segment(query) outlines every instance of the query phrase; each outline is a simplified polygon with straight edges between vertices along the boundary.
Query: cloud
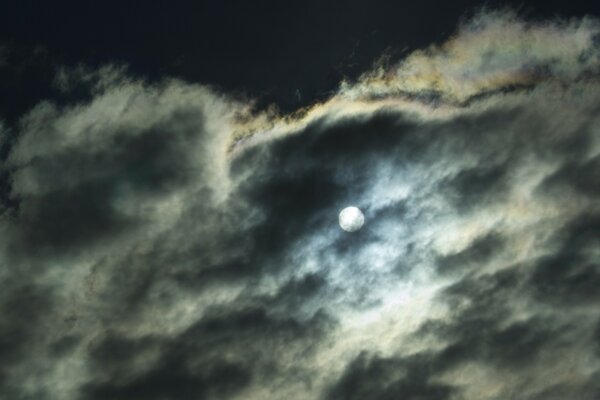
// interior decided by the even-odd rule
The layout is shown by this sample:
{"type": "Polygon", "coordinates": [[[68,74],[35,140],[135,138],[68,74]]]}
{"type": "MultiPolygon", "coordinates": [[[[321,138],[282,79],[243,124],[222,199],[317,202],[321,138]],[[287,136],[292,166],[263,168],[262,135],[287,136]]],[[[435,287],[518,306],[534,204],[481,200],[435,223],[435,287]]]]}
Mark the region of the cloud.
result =
{"type": "Polygon", "coordinates": [[[81,399],[287,398],[292,399],[479,399],[598,398],[600,362],[598,350],[598,216],[599,105],[597,20],[526,22],[507,12],[488,12],[462,25],[449,43],[409,55],[401,64],[370,71],[357,82],[345,82],[330,100],[283,118],[271,112],[253,113],[252,105],[202,86],[171,79],[148,84],[113,66],[97,71],[62,69],[56,83],[63,91],[88,90],[87,94],[71,104],[43,101],[20,119],[1,166],[0,265],[0,356],[0,393],[10,398],[81,399]],[[367,224],[351,235],[337,227],[337,213],[348,204],[362,208],[367,224]]]}
{"type": "Polygon", "coordinates": [[[429,361],[427,355],[423,354],[414,357],[389,359],[378,357],[370,357],[362,352],[347,368],[340,380],[327,395],[327,399],[361,399],[365,398],[374,399],[410,398],[417,399],[423,398],[434,399],[450,399],[455,392],[454,387],[447,385],[428,382],[432,372],[428,365],[429,361]]]}
{"type": "Polygon", "coordinates": [[[521,86],[525,87],[546,81],[570,82],[585,74],[597,72],[598,64],[598,21],[592,18],[557,21],[551,23],[521,20],[512,10],[499,10],[480,14],[462,24],[454,37],[440,46],[433,46],[413,53],[391,70],[381,68],[365,74],[358,85],[351,85],[343,87],[343,94],[353,97],[385,97],[394,95],[438,98],[443,101],[460,104],[497,91],[521,86]]]}

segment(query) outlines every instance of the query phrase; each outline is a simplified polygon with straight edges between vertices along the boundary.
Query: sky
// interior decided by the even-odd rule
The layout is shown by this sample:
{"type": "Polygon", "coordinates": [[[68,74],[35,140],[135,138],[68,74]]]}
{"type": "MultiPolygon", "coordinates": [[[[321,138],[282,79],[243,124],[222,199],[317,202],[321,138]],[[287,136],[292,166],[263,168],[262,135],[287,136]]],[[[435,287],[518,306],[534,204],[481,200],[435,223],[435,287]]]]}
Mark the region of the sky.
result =
{"type": "Polygon", "coordinates": [[[186,400],[190,399],[389,400],[596,400],[600,394],[600,6],[578,2],[434,2],[430,0],[407,4],[377,1],[321,2],[221,2],[75,5],[5,1],[0,9],[0,400],[186,400]],[[351,233],[340,228],[337,215],[347,206],[356,206],[364,213],[364,226],[351,233]]]}

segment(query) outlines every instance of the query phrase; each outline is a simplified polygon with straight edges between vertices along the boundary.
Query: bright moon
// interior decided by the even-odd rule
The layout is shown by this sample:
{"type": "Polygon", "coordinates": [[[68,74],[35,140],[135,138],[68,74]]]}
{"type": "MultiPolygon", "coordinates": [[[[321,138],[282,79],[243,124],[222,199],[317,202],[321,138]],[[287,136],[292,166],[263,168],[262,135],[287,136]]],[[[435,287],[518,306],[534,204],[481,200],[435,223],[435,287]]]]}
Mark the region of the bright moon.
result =
{"type": "Polygon", "coordinates": [[[364,216],[360,209],[356,207],[351,206],[343,209],[339,215],[339,224],[341,228],[345,231],[350,232],[354,232],[359,230],[363,226],[364,222],[364,216]]]}

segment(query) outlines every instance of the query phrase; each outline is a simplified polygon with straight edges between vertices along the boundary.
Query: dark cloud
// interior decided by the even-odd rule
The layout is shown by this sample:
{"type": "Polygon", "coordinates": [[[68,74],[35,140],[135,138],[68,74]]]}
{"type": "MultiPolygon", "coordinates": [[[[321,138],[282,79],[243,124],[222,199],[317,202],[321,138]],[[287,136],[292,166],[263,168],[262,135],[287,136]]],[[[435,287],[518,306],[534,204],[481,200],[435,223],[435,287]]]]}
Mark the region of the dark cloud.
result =
{"type": "Polygon", "coordinates": [[[21,285],[10,288],[5,287],[2,303],[0,305],[3,317],[0,326],[0,355],[4,361],[0,370],[0,387],[10,386],[10,382],[6,381],[5,375],[16,362],[20,359],[39,333],[31,328],[42,324],[45,315],[52,312],[52,307],[50,294],[32,285],[21,285]]]}
{"type": "Polygon", "coordinates": [[[441,257],[438,262],[438,266],[440,273],[446,273],[458,270],[462,270],[488,263],[492,257],[502,251],[505,242],[502,237],[493,233],[489,233],[483,237],[478,238],[471,243],[469,247],[457,253],[441,257]]]}
{"type": "Polygon", "coordinates": [[[307,322],[300,322],[290,318],[269,316],[263,307],[238,310],[217,310],[174,338],[157,338],[151,337],[132,340],[110,333],[91,349],[92,360],[104,377],[101,382],[88,385],[84,390],[93,399],[135,399],[139,398],[158,399],[171,398],[176,399],[188,397],[201,398],[229,398],[248,386],[251,381],[270,381],[285,370],[299,368],[284,364],[279,358],[281,352],[292,351],[299,346],[299,355],[308,352],[329,323],[324,316],[316,316],[307,322]],[[137,373],[131,370],[132,365],[141,366],[142,370],[137,373]],[[143,366],[147,361],[151,365],[143,366]]]}
{"type": "Polygon", "coordinates": [[[507,189],[505,179],[507,172],[506,168],[502,166],[482,167],[478,166],[471,169],[461,171],[458,175],[451,178],[447,183],[448,189],[448,197],[454,200],[455,206],[459,209],[471,209],[481,207],[482,203],[498,201],[502,201],[502,197],[506,192],[507,189]]]}
{"type": "Polygon", "coordinates": [[[201,115],[190,114],[191,110],[179,110],[154,126],[132,135],[126,130],[104,131],[100,129],[95,135],[108,136],[108,141],[97,148],[84,144],[77,146],[66,146],[50,156],[32,159],[18,172],[42,186],[50,182],[55,186],[33,196],[14,194],[19,202],[19,228],[23,233],[22,243],[28,246],[22,251],[29,252],[50,248],[56,251],[66,250],[70,247],[82,248],[110,235],[114,237],[142,222],[121,213],[114,204],[118,197],[129,192],[148,198],[168,194],[191,179],[191,167],[182,150],[193,139],[193,135],[202,134],[203,121],[201,115]]]}
{"type": "Polygon", "coordinates": [[[543,301],[563,307],[568,306],[596,304],[600,299],[595,288],[600,281],[600,267],[597,258],[593,256],[594,249],[600,244],[598,234],[600,227],[600,215],[596,214],[588,215],[583,214],[567,224],[558,235],[556,242],[556,251],[549,255],[542,257],[536,261],[530,280],[534,293],[543,301]]]}
{"type": "Polygon", "coordinates": [[[351,362],[338,382],[329,390],[326,399],[362,399],[367,398],[377,400],[404,398],[413,399],[435,399],[439,400],[450,399],[456,393],[456,389],[448,385],[431,382],[430,379],[438,367],[437,363],[427,353],[405,358],[383,358],[362,353],[351,362]]]}
{"type": "Polygon", "coordinates": [[[600,157],[597,156],[591,159],[583,161],[579,160],[572,160],[547,178],[542,184],[540,190],[554,191],[558,195],[565,190],[573,190],[583,195],[593,197],[599,197],[598,180],[600,176],[600,157]]]}

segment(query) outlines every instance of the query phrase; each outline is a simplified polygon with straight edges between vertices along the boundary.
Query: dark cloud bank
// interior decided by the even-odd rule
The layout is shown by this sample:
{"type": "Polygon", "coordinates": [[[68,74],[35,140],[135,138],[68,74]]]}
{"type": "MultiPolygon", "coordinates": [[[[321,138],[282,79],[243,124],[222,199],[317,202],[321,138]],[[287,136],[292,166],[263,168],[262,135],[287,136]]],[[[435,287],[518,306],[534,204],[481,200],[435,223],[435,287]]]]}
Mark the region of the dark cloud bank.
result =
{"type": "Polygon", "coordinates": [[[248,114],[248,105],[200,86],[170,79],[150,86],[112,68],[91,72],[63,71],[60,80],[65,91],[78,84],[90,90],[89,100],[69,105],[43,101],[11,128],[3,128],[2,194],[0,228],[0,397],[8,399],[373,399],[600,399],[600,213],[599,24],[591,19],[528,24],[508,13],[482,14],[463,26],[448,44],[412,54],[399,64],[372,71],[355,83],[344,83],[336,96],[292,119],[248,114]],[[350,203],[362,208],[368,221],[362,230],[350,235],[337,227],[337,212],[350,203]]]}

